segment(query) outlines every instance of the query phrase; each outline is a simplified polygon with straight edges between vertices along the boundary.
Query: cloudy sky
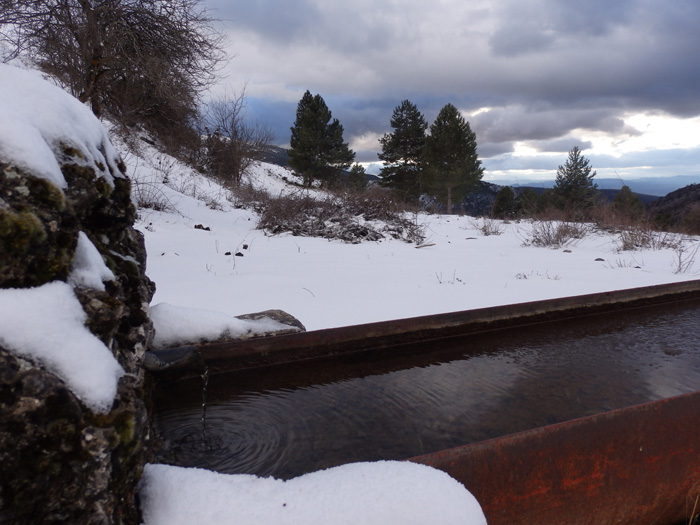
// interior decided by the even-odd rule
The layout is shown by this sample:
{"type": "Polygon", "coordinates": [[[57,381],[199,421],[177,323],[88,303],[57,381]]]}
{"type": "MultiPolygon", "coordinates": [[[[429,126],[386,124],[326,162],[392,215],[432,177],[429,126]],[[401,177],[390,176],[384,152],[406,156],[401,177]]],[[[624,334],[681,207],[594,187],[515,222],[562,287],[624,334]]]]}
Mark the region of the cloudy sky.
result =
{"type": "MultiPolygon", "coordinates": [[[[357,153],[356,161],[377,164],[378,138],[389,131],[392,111],[406,98],[415,104],[431,124],[442,106],[449,102],[457,106],[476,132],[479,154],[486,169],[485,180],[518,180],[552,178],[572,146],[579,145],[601,177],[639,178],[649,176],[700,174],[700,3],[696,0],[590,0],[575,3],[565,0],[255,0],[203,0],[213,16],[224,20],[231,52],[235,55],[218,90],[233,93],[246,86],[249,117],[267,122],[280,144],[287,144],[298,101],[306,90],[320,94],[345,130],[345,139],[357,153]]],[[[379,163],[368,170],[376,173],[379,163]]]]}

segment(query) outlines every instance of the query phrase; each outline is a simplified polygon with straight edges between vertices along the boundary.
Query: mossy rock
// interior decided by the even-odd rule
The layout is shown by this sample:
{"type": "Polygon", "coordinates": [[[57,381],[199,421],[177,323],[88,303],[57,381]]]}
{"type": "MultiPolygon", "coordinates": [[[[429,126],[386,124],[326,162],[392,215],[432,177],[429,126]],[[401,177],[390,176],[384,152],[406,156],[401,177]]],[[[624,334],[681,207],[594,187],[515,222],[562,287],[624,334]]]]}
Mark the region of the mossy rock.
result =
{"type": "Polygon", "coordinates": [[[65,280],[69,273],[77,242],[78,230],[78,223],[67,202],[62,191],[49,181],[27,174],[7,164],[0,163],[0,253],[3,263],[0,267],[0,288],[38,286],[53,280],[65,280]]]}

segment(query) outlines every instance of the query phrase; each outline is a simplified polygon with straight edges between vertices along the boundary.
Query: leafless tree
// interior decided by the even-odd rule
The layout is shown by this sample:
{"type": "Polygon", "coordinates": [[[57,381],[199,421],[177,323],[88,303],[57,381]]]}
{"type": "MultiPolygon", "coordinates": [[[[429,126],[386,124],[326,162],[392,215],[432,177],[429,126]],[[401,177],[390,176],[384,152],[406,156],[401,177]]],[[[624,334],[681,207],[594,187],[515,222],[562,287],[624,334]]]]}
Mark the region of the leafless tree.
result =
{"type": "Polygon", "coordinates": [[[258,123],[252,124],[245,119],[246,99],[245,90],[240,94],[231,98],[223,97],[213,100],[207,105],[207,109],[204,119],[207,137],[205,140],[207,167],[210,174],[221,180],[237,186],[240,182],[243,175],[255,161],[261,160],[268,149],[274,137],[269,127],[258,123]]]}
{"type": "Polygon", "coordinates": [[[142,122],[152,120],[167,128],[169,118],[181,122],[191,117],[196,109],[199,94],[215,80],[220,65],[225,58],[222,45],[222,35],[214,28],[214,21],[196,0],[0,0],[0,39],[11,46],[11,57],[27,51],[43,69],[57,77],[83,102],[89,102],[94,113],[100,117],[104,111],[123,121],[131,119],[142,122]]]}

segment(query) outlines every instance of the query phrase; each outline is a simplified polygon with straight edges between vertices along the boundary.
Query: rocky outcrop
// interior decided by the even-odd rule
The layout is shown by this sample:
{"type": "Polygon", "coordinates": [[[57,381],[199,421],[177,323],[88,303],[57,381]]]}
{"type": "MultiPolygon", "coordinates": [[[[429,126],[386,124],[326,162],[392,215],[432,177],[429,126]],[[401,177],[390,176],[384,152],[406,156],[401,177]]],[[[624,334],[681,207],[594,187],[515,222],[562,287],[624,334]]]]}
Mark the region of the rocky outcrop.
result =
{"type": "Polygon", "coordinates": [[[130,198],[130,185],[121,163],[85,162],[90,153],[69,145],[52,145],[66,184],[63,188],[6,158],[0,158],[0,289],[37,287],[53,281],[72,282],[75,294],[87,314],[87,327],[113,354],[125,372],[119,380],[112,409],[97,413],[83,402],[60,377],[32,358],[24,356],[0,344],[0,523],[139,523],[136,487],[149,452],[150,435],[144,372],[140,366],[153,334],[147,308],[155,288],[145,274],[146,256],[142,236],[131,227],[137,214],[130,198]],[[96,247],[113,276],[101,290],[70,280],[80,232],[96,247]]]}
{"type": "Polygon", "coordinates": [[[254,332],[243,339],[254,337],[265,337],[277,335],[282,335],[307,331],[299,319],[282,310],[277,309],[273,309],[260,312],[241,315],[237,316],[237,319],[249,321],[263,321],[270,320],[278,323],[281,327],[275,327],[269,331],[259,332],[254,332]]]}

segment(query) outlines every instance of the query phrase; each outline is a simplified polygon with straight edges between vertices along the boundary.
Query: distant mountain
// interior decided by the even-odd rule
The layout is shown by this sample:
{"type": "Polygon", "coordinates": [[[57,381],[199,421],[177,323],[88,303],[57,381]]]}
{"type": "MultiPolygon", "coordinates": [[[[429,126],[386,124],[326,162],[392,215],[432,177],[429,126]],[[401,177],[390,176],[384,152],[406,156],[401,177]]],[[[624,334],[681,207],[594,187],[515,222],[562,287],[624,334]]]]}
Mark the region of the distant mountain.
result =
{"type": "MultiPolygon", "coordinates": [[[[625,184],[635,193],[653,196],[663,196],[675,190],[691,184],[700,183],[700,175],[692,176],[653,177],[623,180],[615,178],[595,178],[594,180],[600,190],[604,190],[611,189],[618,190],[625,184]]],[[[515,188],[518,187],[549,188],[554,185],[554,180],[544,180],[540,181],[515,181],[512,185],[507,181],[497,181],[501,185],[510,185],[515,188]]]]}

